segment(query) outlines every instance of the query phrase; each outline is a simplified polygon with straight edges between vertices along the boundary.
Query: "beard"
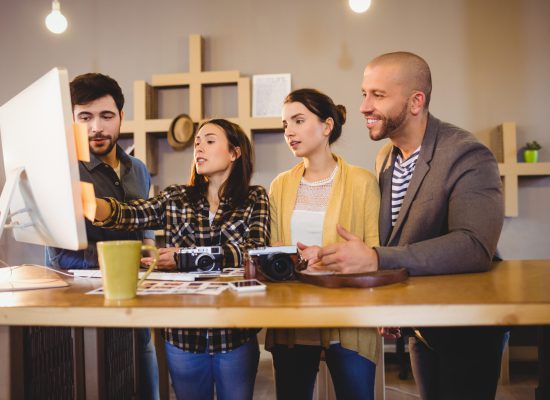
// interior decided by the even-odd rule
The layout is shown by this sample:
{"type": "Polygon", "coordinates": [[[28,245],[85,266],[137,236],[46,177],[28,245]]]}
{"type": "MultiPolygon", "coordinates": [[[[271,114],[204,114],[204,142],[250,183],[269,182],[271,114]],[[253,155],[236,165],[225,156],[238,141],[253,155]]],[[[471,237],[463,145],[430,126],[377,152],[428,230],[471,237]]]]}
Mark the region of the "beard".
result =
{"type": "Polygon", "coordinates": [[[402,127],[407,116],[408,110],[408,102],[405,102],[397,116],[393,117],[394,116],[385,117],[381,119],[383,121],[383,125],[378,135],[373,134],[372,130],[369,130],[369,135],[372,140],[377,141],[388,138],[397,130],[402,127]]]}
{"type": "Polygon", "coordinates": [[[110,153],[117,143],[118,137],[113,138],[108,136],[105,136],[101,134],[97,134],[90,138],[89,137],[90,142],[91,142],[96,139],[103,139],[108,141],[108,144],[106,148],[98,149],[94,148],[91,144],[90,147],[90,152],[96,156],[101,157],[102,157],[110,153]]]}

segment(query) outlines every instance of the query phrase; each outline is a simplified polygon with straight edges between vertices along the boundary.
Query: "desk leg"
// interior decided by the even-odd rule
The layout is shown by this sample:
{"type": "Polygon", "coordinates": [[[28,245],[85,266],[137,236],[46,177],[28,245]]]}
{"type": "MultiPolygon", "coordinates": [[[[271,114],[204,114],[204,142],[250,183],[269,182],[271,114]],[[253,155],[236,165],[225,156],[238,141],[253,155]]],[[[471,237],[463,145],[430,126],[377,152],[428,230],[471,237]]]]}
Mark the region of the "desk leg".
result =
{"type": "Polygon", "coordinates": [[[545,400],[550,399],[550,326],[539,327],[539,332],[538,349],[539,359],[538,363],[539,367],[539,385],[535,391],[535,400],[545,400]]]}
{"type": "Polygon", "coordinates": [[[23,375],[23,361],[21,355],[23,351],[22,327],[18,327],[0,326],[0,399],[20,398],[24,398],[24,385],[22,379],[23,375]]]}
{"type": "Polygon", "coordinates": [[[103,354],[104,354],[103,335],[99,332],[102,330],[95,328],[83,328],[84,353],[85,367],[84,366],[85,376],[85,399],[104,399],[105,386],[103,370],[104,359],[103,354]]]}
{"type": "Polygon", "coordinates": [[[7,399],[11,398],[10,365],[10,339],[9,326],[0,326],[0,399],[7,399]]]}
{"type": "Polygon", "coordinates": [[[168,400],[170,396],[170,389],[169,374],[167,366],[164,338],[162,336],[162,329],[152,329],[152,333],[156,350],[157,360],[158,364],[159,378],[159,394],[161,400],[168,400]]]}

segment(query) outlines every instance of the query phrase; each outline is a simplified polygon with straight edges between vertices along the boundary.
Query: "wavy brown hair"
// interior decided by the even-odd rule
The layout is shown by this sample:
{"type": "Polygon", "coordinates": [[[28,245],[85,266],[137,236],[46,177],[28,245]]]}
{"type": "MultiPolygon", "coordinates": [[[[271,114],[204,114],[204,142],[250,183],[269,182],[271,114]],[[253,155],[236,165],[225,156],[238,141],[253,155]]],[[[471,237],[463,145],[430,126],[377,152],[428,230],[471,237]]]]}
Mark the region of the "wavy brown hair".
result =
{"type": "MultiPolygon", "coordinates": [[[[243,206],[248,196],[248,191],[253,171],[253,166],[254,162],[252,148],[250,141],[240,126],[225,119],[212,119],[202,123],[199,127],[197,131],[207,124],[214,124],[221,128],[224,132],[228,141],[228,151],[235,151],[237,147],[240,148],[240,156],[232,163],[230,175],[227,179],[221,186],[218,193],[220,199],[224,198],[234,206],[243,206]]],[[[208,178],[196,172],[196,163],[194,159],[192,166],[189,182],[189,192],[193,200],[197,200],[202,197],[206,197],[208,186],[208,178]]]]}

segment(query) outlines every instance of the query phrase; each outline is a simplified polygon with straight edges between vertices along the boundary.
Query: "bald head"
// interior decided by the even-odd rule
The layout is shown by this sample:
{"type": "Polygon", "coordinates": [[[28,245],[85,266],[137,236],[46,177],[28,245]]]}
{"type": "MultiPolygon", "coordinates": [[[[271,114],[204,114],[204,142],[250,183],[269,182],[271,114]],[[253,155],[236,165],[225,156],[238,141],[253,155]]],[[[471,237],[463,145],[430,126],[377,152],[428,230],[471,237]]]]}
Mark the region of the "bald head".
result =
{"type": "Polygon", "coordinates": [[[415,54],[407,52],[394,52],[381,55],[375,58],[368,63],[367,68],[372,68],[380,66],[398,66],[399,76],[394,77],[406,90],[423,92],[425,96],[425,102],[424,107],[427,111],[429,105],[432,87],[431,74],[430,68],[425,60],[419,56],[415,54]]]}

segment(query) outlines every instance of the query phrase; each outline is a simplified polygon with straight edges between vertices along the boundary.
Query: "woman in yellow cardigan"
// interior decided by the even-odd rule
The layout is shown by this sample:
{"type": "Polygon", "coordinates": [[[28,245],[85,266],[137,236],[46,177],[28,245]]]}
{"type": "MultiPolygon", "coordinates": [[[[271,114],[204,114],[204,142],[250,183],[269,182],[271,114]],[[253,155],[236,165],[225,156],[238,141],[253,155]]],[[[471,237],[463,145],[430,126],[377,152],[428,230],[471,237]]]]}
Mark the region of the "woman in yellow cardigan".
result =
{"type": "MultiPolygon", "coordinates": [[[[337,223],[358,236],[369,246],[379,245],[378,228],[378,219],[380,196],[377,182],[373,174],[364,169],[348,164],[340,157],[333,154],[330,147],[339,137],[346,118],[345,106],[335,104],[328,96],[314,89],[300,89],[289,94],[285,100],[282,114],[286,142],[295,156],[303,158],[301,162],[293,168],[279,175],[272,183],[270,193],[272,243],[280,245],[297,244],[303,257],[311,264],[318,263],[317,254],[320,247],[341,240],[336,231],[337,223]]],[[[374,399],[375,361],[380,350],[380,340],[376,329],[335,329],[284,329],[268,330],[265,347],[272,352],[274,364],[278,399],[311,399],[322,348],[334,383],[337,399],[374,399]]]]}

